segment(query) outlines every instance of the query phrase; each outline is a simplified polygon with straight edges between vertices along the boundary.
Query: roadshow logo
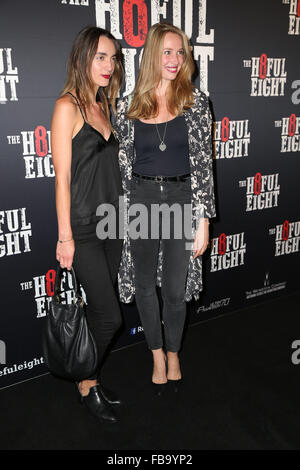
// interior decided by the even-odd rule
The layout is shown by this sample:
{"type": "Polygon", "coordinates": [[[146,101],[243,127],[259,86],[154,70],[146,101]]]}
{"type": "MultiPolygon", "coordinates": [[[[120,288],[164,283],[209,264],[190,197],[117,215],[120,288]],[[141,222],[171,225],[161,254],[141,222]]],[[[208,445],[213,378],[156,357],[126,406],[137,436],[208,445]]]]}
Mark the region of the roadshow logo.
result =
{"type": "Polygon", "coordinates": [[[267,272],[266,271],[264,280],[263,287],[258,288],[250,290],[251,291],[246,291],[245,296],[246,294],[246,299],[254,298],[263,295],[272,293],[286,288],[287,283],[286,281],[273,284],[274,283],[270,283],[269,273],[267,272]]]}

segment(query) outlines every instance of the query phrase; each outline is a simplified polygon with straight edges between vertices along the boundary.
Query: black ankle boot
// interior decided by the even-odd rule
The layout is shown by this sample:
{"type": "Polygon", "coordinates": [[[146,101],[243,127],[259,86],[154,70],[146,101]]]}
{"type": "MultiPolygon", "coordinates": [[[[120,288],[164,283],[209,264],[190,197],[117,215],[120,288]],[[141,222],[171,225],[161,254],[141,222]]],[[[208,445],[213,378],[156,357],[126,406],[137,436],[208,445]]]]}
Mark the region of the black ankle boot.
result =
{"type": "Polygon", "coordinates": [[[115,393],[109,390],[102,385],[99,384],[97,385],[106,401],[111,405],[121,405],[122,403],[122,402],[115,394],[115,393]]]}
{"type": "Polygon", "coordinates": [[[84,396],[81,395],[81,401],[88,409],[92,414],[101,420],[107,422],[114,423],[118,421],[115,415],[114,411],[109,403],[107,402],[98,386],[96,385],[91,387],[88,395],[84,396]]]}

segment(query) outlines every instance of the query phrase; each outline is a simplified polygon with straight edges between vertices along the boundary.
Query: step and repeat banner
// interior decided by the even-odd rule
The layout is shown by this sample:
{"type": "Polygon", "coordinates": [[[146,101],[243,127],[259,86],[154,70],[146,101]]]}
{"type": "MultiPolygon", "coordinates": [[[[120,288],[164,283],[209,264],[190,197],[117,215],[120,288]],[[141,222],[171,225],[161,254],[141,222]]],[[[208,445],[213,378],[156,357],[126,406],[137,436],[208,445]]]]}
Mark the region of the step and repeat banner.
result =
{"type": "MultiPolygon", "coordinates": [[[[217,208],[217,217],[211,225],[211,248],[203,257],[204,289],[200,300],[189,303],[189,323],[198,322],[237,310],[243,310],[251,305],[289,294],[298,289],[300,234],[299,188],[300,164],[300,69],[299,56],[300,34],[300,0],[254,0],[250,2],[233,0],[2,0],[0,6],[0,262],[1,288],[0,343],[0,388],[46,373],[42,352],[41,335],[53,290],[56,265],[55,252],[57,236],[54,185],[54,172],[51,155],[50,134],[51,117],[55,101],[64,83],[67,59],[75,36],[86,25],[97,25],[110,30],[122,45],[126,82],[121,94],[128,95],[133,89],[147,31],[152,24],[165,20],[185,30],[190,39],[197,68],[195,85],[209,95],[214,121],[214,162],[217,208]]],[[[135,303],[122,306],[124,326],[114,345],[116,349],[145,339],[135,303]]],[[[73,295],[71,278],[67,275],[64,280],[65,298],[70,301],[73,295]]],[[[287,310],[282,321],[289,321],[287,310]]]]}

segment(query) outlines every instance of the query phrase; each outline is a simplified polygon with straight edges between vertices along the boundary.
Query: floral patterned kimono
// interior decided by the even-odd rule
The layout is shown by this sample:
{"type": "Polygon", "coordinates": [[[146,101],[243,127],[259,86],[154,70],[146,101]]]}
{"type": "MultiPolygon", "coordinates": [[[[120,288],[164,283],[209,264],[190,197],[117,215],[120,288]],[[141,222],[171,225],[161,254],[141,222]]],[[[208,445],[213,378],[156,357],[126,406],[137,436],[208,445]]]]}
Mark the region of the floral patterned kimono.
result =
{"type": "MultiPolygon", "coordinates": [[[[184,113],[188,131],[189,156],[191,172],[191,195],[192,217],[192,235],[194,236],[201,217],[209,218],[216,217],[212,165],[212,119],[207,96],[199,90],[194,90],[194,105],[184,113]]],[[[124,193],[125,217],[128,225],[128,207],[130,199],[130,186],[135,155],[134,148],[134,121],[129,121],[126,117],[129,101],[127,97],[119,100],[117,108],[117,117],[114,127],[119,140],[119,164],[122,177],[124,193]]],[[[118,278],[120,300],[125,303],[133,301],[135,293],[135,281],[133,261],[131,251],[130,239],[127,231],[124,235],[124,242],[118,278]]],[[[193,251],[191,250],[189,262],[184,301],[190,301],[193,297],[198,300],[202,285],[202,257],[193,258],[193,251]]],[[[157,272],[157,285],[161,287],[162,259],[163,254],[160,248],[157,272]]]]}

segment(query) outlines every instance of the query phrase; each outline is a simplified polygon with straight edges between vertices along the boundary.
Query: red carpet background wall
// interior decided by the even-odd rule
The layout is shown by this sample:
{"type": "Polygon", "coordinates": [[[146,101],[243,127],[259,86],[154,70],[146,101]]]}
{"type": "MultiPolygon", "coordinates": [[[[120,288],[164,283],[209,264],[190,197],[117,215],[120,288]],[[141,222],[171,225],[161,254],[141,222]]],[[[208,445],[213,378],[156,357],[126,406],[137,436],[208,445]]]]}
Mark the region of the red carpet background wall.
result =
{"type": "MultiPolygon", "coordinates": [[[[42,355],[41,334],[53,287],[56,266],[55,251],[57,232],[54,196],[54,174],[51,157],[50,126],[54,103],[64,83],[67,58],[74,38],[78,31],[89,24],[108,28],[122,44],[127,80],[121,95],[132,92],[146,34],[150,26],[159,21],[166,20],[184,29],[190,38],[197,67],[195,84],[209,95],[215,124],[215,158],[214,162],[218,217],[211,226],[211,250],[204,255],[204,291],[200,300],[189,305],[189,323],[198,322],[280,296],[289,294],[299,288],[300,213],[299,209],[300,141],[300,76],[299,53],[300,23],[300,0],[253,0],[249,2],[234,0],[69,0],[3,0],[0,7],[0,262],[1,278],[0,353],[0,388],[47,372],[42,355]]],[[[136,307],[132,305],[122,305],[124,327],[114,347],[118,348],[142,340],[143,334],[136,307]]],[[[71,299],[73,294],[70,279],[65,277],[65,297],[71,299]]]]}

